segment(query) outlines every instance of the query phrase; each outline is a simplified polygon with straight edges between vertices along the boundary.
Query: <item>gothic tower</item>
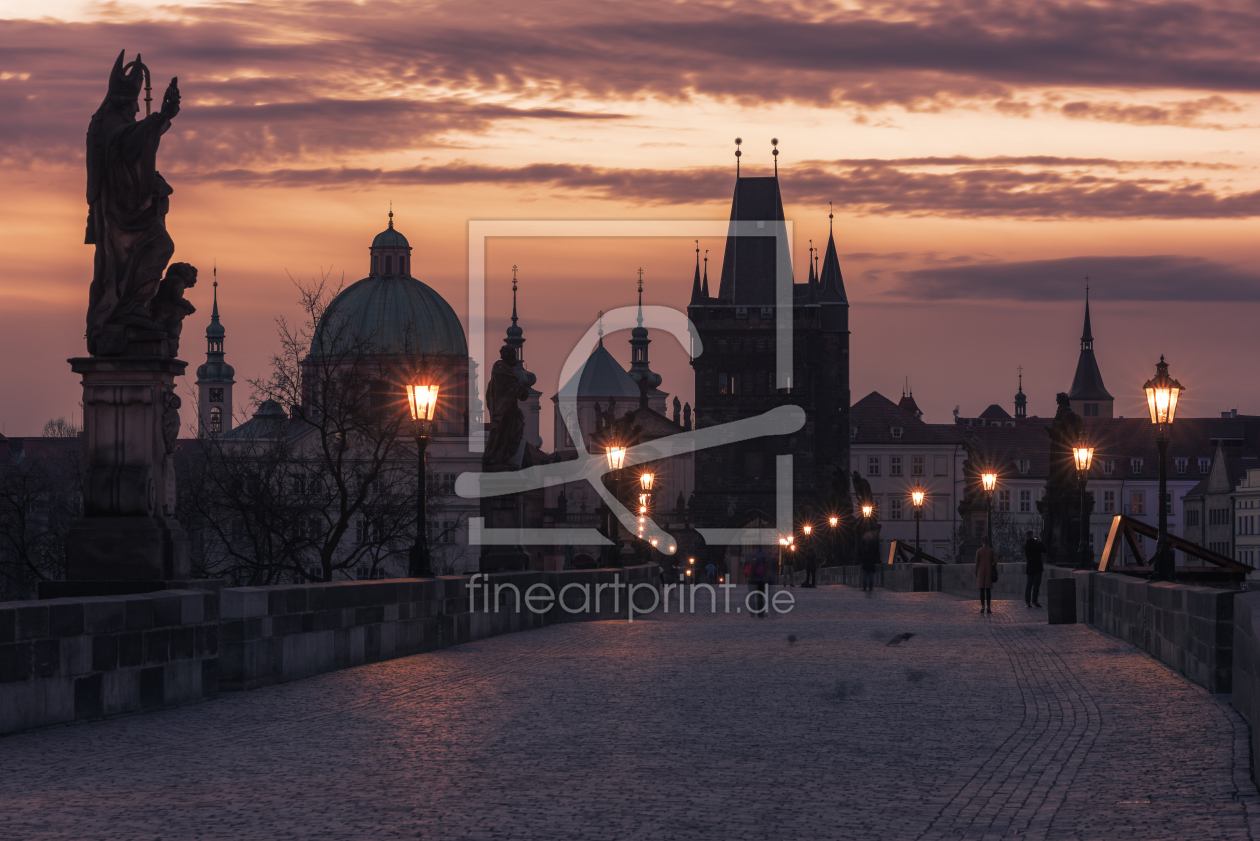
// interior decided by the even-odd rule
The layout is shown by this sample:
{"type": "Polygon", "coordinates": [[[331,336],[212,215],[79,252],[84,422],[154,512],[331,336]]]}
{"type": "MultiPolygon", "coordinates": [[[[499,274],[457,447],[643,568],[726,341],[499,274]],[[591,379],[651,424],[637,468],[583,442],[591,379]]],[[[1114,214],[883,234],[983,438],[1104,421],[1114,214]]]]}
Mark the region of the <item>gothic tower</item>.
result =
{"type": "Polygon", "coordinates": [[[199,437],[216,436],[231,430],[233,421],[233,400],[232,396],[234,369],[224,361],[224,344],[225,330],[221,324],[217,303],[217,265],[214,270],[214,301],[210,323],[207,329],[207,362],[197,368],[199,437]]]}
{"type": "MultiPolygon", "coordinates": [[[[737,172],[718,295],[710,298],[704,283],[693,283],[688,315],[698,330],[704,352],[692,360],[695,376],[695,425],[700,429],[758,416],[776,407],[791,404],[805,410],[805,426],[791,434],[749,440],[696,452],[696,477],[692,511],[698,528],[764,528],[786,533],[794,529],[794,522],[777,522],[776,479],[780,456],[791,458],[794,518],[823,522],[832,513],[851,523],[849,484],[849,308],[833,236],[829,240],[820,271],[805,282],[790,285],[792,367],[787,378],[777,375],[779,277],[792,278],[791,258],[781,236],[785,221],[777,171],[772,177],[742,177],[737,172]]],[[[713,547],[715,557],[724,552],[728,568],[745,547],[713,547]]]]}

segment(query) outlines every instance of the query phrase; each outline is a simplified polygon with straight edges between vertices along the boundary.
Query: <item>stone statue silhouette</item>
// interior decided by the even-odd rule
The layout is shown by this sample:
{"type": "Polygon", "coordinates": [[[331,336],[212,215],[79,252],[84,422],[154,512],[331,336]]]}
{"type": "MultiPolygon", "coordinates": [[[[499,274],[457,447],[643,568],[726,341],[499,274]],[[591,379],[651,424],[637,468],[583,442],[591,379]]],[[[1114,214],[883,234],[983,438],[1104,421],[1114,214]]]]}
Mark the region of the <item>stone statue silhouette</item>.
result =
{"type": "Polygon", "coordinates": [[[1056,414],[1051,426],[1046,428],[1050,438],[1050,468],[1047,486],[1047,495],[1052,497],[1069,491],[1077,485],[1073,450],[1083,439],[1083,423],[1080,417],[1071,409],[1069,395],[1061,392],[1056,395],[1057,405],[1056,414]]]}
{"type": "Polygon", "coordinates": [[[157,294],[151,305],[152,320],[167,334],[167,355],[176,356],[184,318],[196,311],[194,306],[184,298],[185,290],[196,285],[198,270],[188,263],[178,262],[170,265],[159,286],[157,294]]]}
{"type": "Polygon", "coordinates": [[[118,57],[111,72],[107,94],[91,120],[87,134],[87,192],[88,213],[85,243],[96,246],[87,317],[87,342],[90,355],[119,355],[127,352],[127,327],[142,331],[160,331],[149,308],[175,246],[164,225],[172,189],[156,169],[156,156],[161,138],[181,108],[177,79],[173,77],[166,91],[160,111],[137,121],[139,91],[148,72],[138,55],[136,61],[124,66],[124,50],[118,57]]]}
{"type": "Polygon", "coordinates": [[[501,467],[510,465],[520,447],[524,433],[524,416],[518,404],[529,397],[529,389],[518,375],[520,364],[516,359],[515,352],[510,346],[504,345],[500,350],[500,359],[494,363],[487,388],[487,403],[490,414],[490,427],[486,446],[483,457],[483,467],[501,467]]]}

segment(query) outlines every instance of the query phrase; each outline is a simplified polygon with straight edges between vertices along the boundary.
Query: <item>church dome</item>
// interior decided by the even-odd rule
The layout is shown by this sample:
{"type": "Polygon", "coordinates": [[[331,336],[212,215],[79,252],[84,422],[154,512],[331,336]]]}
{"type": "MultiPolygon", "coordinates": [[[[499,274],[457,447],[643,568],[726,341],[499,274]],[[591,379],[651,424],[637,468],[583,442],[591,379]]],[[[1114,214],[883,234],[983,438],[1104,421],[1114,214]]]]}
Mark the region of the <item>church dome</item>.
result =
{"type": "MultiPolygon", "coordinates": [[[[467,342],[461,322],[450,305],[431,287],[411,277],[391,274],[373,276],[358,281],[344,290],[329,304],[315,332],[311,347],[311,355],[319,355],[319,349],[341,348],[342,343],[369,344],[378,352],[389,355],[412,356],[421,354],[467,356],[467,342]]],[[[391,229],[377,236],[377,241],[387,235],[396,235],[405,244],[405,238],[391,229]]]]}
{"type": "Polygon", "coordinates": [[[397,229],[393,228],[392,218],[388,228],[377,235],[374,239],[371,247],[375,248],[379,247],[398,248],[410,248],[408,241],[397,229]]]}

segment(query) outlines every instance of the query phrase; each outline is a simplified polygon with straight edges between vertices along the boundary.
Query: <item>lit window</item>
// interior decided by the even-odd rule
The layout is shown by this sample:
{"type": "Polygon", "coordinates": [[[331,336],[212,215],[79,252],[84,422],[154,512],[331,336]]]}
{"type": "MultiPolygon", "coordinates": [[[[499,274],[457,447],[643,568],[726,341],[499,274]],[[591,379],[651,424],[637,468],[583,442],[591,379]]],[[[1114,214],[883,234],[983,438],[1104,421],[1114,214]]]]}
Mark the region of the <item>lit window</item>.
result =
{"type": "Polygon", "coordinates": [[[1131,494],[1131,513],[1135,515],[1145,515],[1145,491],[1133,491],[1131,494]]]}

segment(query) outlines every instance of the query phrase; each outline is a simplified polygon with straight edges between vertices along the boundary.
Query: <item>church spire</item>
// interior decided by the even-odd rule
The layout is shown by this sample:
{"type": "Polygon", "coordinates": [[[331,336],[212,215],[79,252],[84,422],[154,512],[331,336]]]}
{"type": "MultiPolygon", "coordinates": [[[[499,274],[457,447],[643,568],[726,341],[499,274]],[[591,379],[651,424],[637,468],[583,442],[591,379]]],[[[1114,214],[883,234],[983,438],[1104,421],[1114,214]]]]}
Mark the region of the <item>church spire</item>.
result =
{"type": "Polygon", "coordinates": [[[1105,388],[1095,354],[1090,315],[1088,277],[1087,282],[1085,312],[1078,362],[1071,388],[1068,394],[1072,410],[1084,417],[1113,417],[1114,398],[1105,388]]]}
{"type": "Polygon", "coordinates": [[[705,250],[704,265],[704,272],[702,282],[702,295],[706,300],[710,297],[708,280],[707,277],[708,249],[705,250]]]}
{"type": "Polygon", "coordinates": [[[507,328],[505,344],[513,348],[516,359],[523,362],[523,345],[525,341],[523,337],[523,329],[518,325],[517,304],[517,287],[518,283],[517,276],[518,267],[513,265],[512,291],[513,301],[511,320],[511,325],[507,328]]]}
{"type": "Polygon", "coordinates": [[[1081,350],[1093,350],[1093,340],[1090,317],[1089,298],[1089,279],[1087,275],[1084,323],[1083,332],[1081,339],[1081,350]]]}
{"type": "Polygon", "coordinates": [[[651,341],[648,337],[649,332],[643,325],[642,297],[643,285],[643,271],[641,267],[638,271],[638,303],[637,326],[631,330],[631,366],[627,374],[638,384],[640,391],[640,406],[646,406],[647,395],[661,384],[663,378],[650,370],[648,347],[651,341]]]}
{"type": "Polygon", "coordinates": [[[234,384],[234,368],[225,362],[224,353],[225,329],[221,323],[217,300],[217,261],[213,269],[213,300],[211,317],[206,333],[207,347],[206,362],[197,368],[199,434],[203,436],[218,435],[229,431],[232,426],[232,388],[234,384]]]}
{"type": "Polygon", "coordinates": [[[1015,418],[1025,418],[1027,411],[1027,400],[1026,396],[1022,390],[1022,366],[1018,366],[1019,385],[1017,393],[1015,396],[1015,418]]]}

